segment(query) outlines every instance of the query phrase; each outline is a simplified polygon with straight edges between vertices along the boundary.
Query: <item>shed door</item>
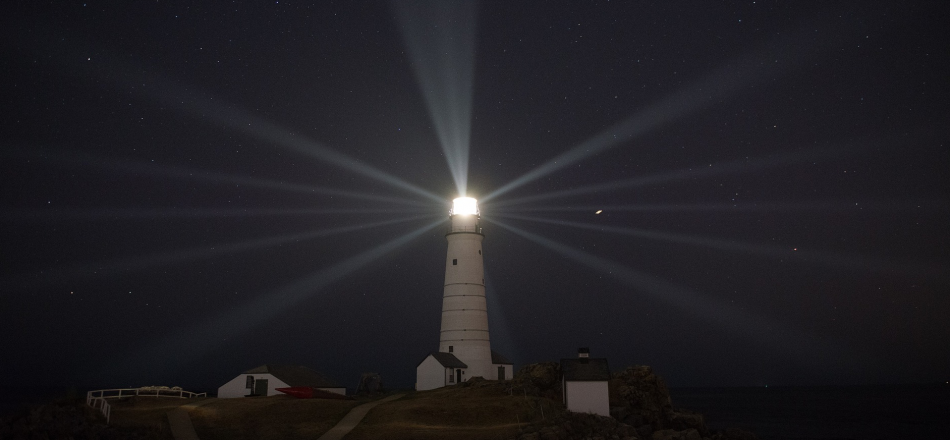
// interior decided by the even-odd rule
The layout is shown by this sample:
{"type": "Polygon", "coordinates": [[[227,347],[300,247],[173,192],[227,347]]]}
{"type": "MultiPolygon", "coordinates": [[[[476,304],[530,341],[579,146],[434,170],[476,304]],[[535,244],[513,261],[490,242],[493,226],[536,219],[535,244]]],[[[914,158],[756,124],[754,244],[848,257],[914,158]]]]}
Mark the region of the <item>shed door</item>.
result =
{"type": "Polygon", "coordinates": [[[503,366],[499,366],[497,370],[498,378],[499,381],[501,381],[505,380],[505,367],[503,366]]]}
{"type": "Polygon", "coordinates": [[[254,384],[255,386],[253,395],[263,396],[267,396],[268,386],[268,379],[257,379],[254,384]]]}

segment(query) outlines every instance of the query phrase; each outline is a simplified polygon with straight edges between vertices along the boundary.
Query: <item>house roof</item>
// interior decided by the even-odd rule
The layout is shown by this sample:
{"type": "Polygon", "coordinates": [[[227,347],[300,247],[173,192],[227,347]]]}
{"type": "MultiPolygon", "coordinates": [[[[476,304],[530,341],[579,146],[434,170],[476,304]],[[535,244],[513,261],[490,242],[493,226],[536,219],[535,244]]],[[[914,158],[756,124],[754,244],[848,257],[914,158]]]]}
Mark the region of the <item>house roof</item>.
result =
{"type": "MultiPolygon", "coordinates": [[[[440,352],[433,352],[428,355],[431,356],[437,360],[443,367],[448,368],[468,368],[468,366],[457,358],[454,354],[450,353],[440,352]]],[[[423,363],[425,360],[423,358],[423,363]]]]}
{"type": "Polygon", "coordinates": [[[247,371],[242,374],[270,374],[292,387],[305,386],[320,388],[341,388],[341,386],[331,379],[318,372],[303,366],[266,364],[247,371]]]}
{"type": "Polygon", "coordinates": [[[574,358],[572,359],[562,359],[560,363],[563,376],[565,381],[606,381],[610,379],[610,372],[608,366],[607,359],[601,358],[574,358]]]}
{"type": "Polygon", "coordinates": [[[502,355],[492,350],[491,352],[491,356],[492,364],[501,364],[512,365],[514,364],[502,355]]]}

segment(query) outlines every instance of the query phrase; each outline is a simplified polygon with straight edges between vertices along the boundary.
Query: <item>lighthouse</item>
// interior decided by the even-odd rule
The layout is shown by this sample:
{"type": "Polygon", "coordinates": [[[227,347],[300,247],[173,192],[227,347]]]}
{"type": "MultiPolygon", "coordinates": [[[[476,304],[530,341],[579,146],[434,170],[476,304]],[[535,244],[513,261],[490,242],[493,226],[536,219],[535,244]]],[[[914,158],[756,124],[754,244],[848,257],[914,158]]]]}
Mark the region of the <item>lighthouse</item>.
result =
{"type": "Polygon", "coordinates": [[[432,389],[461,382],[473,377],[496,380],[510,379],[513,374],[513,363],[491,350],[489,333],[482,246],[483,236],[477,202],[474,198],[462,197],[455,199],[449,215],[451,224],[446,234],[448,245],[445,263],[445,277],[442,301],[441,324],[438,352],[432,353],[417,366],[417,390],[432,389]]]}

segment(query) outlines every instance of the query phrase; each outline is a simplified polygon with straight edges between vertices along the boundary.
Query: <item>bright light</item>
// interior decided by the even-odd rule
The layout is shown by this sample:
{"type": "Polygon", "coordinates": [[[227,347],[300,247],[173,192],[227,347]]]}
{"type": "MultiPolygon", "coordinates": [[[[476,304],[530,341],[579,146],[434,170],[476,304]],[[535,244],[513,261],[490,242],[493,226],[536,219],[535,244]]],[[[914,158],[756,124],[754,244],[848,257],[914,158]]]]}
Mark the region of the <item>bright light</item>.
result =
{"type": "Polygon", "coordinates": [[[453,207],[451,215],[478,215],[477,203],[476,199],[468,197],[461,197],[453,200],[453,207]]]}

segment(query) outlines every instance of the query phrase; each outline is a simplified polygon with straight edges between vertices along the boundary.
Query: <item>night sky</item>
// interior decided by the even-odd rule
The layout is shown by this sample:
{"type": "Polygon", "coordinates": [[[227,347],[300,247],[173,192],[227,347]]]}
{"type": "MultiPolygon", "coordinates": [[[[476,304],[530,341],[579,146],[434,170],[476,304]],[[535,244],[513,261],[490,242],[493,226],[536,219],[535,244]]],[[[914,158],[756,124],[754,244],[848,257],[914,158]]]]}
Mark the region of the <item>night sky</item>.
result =
{"type": "Polygon", "coordinates": [[[3,90],[0,94],[0,361],[5,377],[24,383],[104,387],[162,385],[213,389],[247,369],[266,363],[302,364],[326,373],[352,389],[363,372],[379,372],[389,386],[412,387],[416,365],[438,345],[449,203],[462,191],[480,200],[492,347],[520,365],[569,357],[584,345],[615,368],[649,364],[673,386],[751,386],[942,382],[950,379],[950,123],[947,9],[943,2],[865,1],[376,3],[372,2],[20,2],[0,6],[3,90]]]}

